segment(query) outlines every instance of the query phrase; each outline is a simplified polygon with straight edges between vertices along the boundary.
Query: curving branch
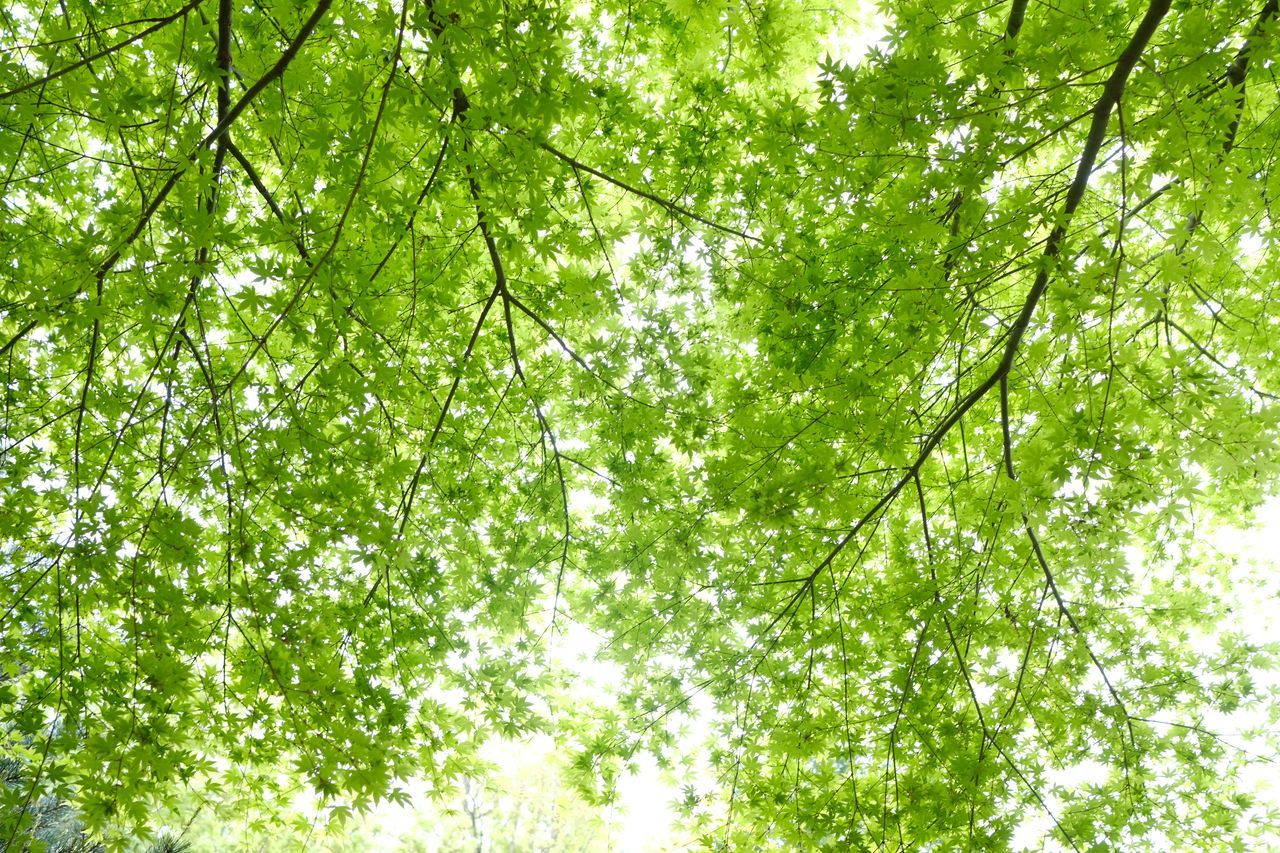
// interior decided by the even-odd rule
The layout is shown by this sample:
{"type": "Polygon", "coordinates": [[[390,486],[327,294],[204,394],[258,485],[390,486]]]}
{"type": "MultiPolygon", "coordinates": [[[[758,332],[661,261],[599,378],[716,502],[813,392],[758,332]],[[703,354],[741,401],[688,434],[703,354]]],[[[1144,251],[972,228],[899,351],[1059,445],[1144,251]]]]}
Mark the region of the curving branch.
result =
{"type": "Polygon", "coordinates": [[[44,85],[88,65],[97,60],[117,52],[141,40],[180,19],[198,7],[205,0],[191,0],[187,4],[170,15],[157,19],[153,25],[128,38],[107,47],[95,53],[87,55],[78,61],[8,91],[0,93],[0,101],[21,93],[44,85]]]}
{"type": "MultiPolygon", "coordinates": [[[[1130,745],[1136,748],[1136,739],[1131,716],[1124,701],[1105,668],[1090,644],[1086,635],[1062,596],[1055,576],[1048,563],[1038,536],[1027,512],[1021,511],[1020,516],[1036,560],[1042,572],[1049,590],[1059,611],[1081,642],[1091,662],[1103,681],[1113,701],[1125,722],[1129,737],[1130,745]]],[[[1003,450],[1004,471],[1009,480],[1017,481],[1013,460],[1009,410],[1007,377],[1002,377],[999,388],[1003,450]]]]}
{"type": "Polygon", "coordinates": [[[581,162],[557,149],[545,142],[539,142],[537,146],[563,161],[574,169],[583,171],[614,185],[627,192],[645,199],[675,215],[695,221],[719,231],[756,243],[762,242],[761,238],[728,226],[722,225],[704,217],[677,203],[630,184],[581,162]]]}
{"type": "MultiPolygon", "coordinates": [[[[550,445],[561,497],[563,527],[559,563],[550,621],[542,636],[554,626],[559,607],[564,577],[566,571],[571,530],[566,479],[557,438],[538,400],[534,398],[519,358],[511,307],[515,302],[520,311],[537,320],[534,314],[516,301],[509,290],[503,262],[495,241],[489,229],[487,212],[483,206],[479,185],[472,173],[470,164],[464,161],[469,186],[477,216],[477,223],[490,258],[495,278],[495,292],[501,296],[509,349],[515,375],[529,395],[543,440],[550,445]]],[[[456,111],[460,118],[466,108],[467,100],[460,90],[455,95],[455,103],[460,104],[462,109],[456,111]]],[[[464,151],[468,147],[464,136],[464,151]]],[[[543,444],[544,463],[546,444],[543,444]]],[[[539,321],[542,328],[550,329],[539,321]]]]}
{"type": "Polygon", "coordinates": [[[800,581],[800,587],[766,628],[767,633],[807,594],[815,582],[871,520],[875,518],[893,502],[907,484],[918,475],[939,445],[964,417],[1009,375],[1037,307],[1047,289],[1071,221],[1087,190],[1090,178],[1106,137],[1110,116],[1122,96],[1127,81],[1148,43],[1171,6],[1171,0],[1153,0],[1103,85],[1103,94],[1094,106],[1088,135],[1056,223],[1045,242],[1040,267],[1018,315],[1010,327],[1001,359],[991,374],[960,401],[926,437],[914,460],[886,493],[848,530],[815,568],[800,581]]]}
{"type": "Polygon", "coordinates": [[[217,142],[228,132],[231,126],[265,88],[282,76],[332,5],[333,0],[319,0],[316,7],[274,65],[257,80],[226,112],[215,127],[208,133],[188,156],[185,163],[173,170],[150,203],[143,211],[135,227],[101,264],[98,271],[99,278],[104,277],[118,261],[124,249],[139,236],[181,178],[195,161],[196,154],[217,142]]]}

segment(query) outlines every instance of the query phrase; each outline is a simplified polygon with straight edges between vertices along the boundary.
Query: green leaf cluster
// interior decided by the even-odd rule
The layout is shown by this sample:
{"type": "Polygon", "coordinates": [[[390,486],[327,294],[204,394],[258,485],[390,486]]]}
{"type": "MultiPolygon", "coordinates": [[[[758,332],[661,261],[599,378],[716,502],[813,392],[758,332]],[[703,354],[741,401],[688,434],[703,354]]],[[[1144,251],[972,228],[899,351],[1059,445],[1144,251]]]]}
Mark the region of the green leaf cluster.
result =
{"type": "Polygon", "coordinates": [[[1276,5],[1122,0],[1056,3],[894,0],[883,5],[884,36],[861,57],[825,57],[824,38],[869,10],[800,0],[519,2],[23,2],[0,14],[0,591],[0,754],[24,780],[5,789],[0,847],[22,837],[43,797],[74,803],[90,834],[122,839],[188,795],[273,818],[302,784],[339,810],[366,809],[415,776],[441,791],[468,773],[485,740],[550,730],[562,738],[582,786],[602,798],[637,749],[675,750],[674,723],[696,696],[716,709],[715,784],[686,798],[708,845],[747,849],[1003,849],[1047,839],[1067,849],[1233,849],[1271,831],[1241,793],[1248,756],[1205,721],[1277,707],[1258,676],[1275,658],[1232,630],[1233,565],[1196,546],[1214,520],[1247,516],[1277,479],[1276,239],[1276,5]],[[581,714],[546,649],[571,621],[597,631],[625,676],[619,713],[581,714]]]}

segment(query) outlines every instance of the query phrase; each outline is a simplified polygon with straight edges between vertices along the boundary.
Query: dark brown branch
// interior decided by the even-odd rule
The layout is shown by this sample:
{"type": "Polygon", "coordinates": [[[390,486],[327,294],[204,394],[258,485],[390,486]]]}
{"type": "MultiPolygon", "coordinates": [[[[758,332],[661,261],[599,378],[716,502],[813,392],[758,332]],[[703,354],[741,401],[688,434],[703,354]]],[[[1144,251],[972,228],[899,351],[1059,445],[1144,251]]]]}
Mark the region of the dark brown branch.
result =
{"type": "Polygon", "coordinates": [[[728,226],[721,225],[700,215],[677,203],[620,180],[585,164],[562,152],[545,142],[540,142],[538,146],[566,163],[576,170],[584,171],[610,183],[632,194],[648,200],[671,213],[695,221],[712,228],[741,238],[751,242],[761,243],[760,238],[728,226]]]}
{"type": "Polygon", "coordinates": [[[1032,795],[1073,849],[1079,852],[1079,848],[1037,789],[1014,762],[997,740],[998,730],[993,731],[987,722],[969,672],[965,656],[960,649],[943,600],[940,593],[937,576],[932,564],[932,542],[929,531],[927,510],[922,486],[919,477],[915,475],[914,479],[926,545],[926,551],[930,556],[930,576],[933,583],[933,598],[943,622],[950,644],[979,722],[982,738],[979,750],[979,763],[982,758],[986,744],[990,744],[1032,795]]]}
{"type": "MultiPolygon", "coordinates": [[[[228,140],[228,151],[239,164],[275,217],[292,235],[292,239],[299,256],[313,270],[317,263],[306,246],[301,234],[294,233],[290,221],[253,165],[233,141],[228,140]]],[[[342,307],[345,314],[367,329],[399,356],[403,357],[396,346],[383,331],[373,326],[357,312],[353,303],[348,303],[342,307]]],[[[430,386],[411,365],[406,365],[409,371],[425,389],[430,386]]],[[[381,267],[369,277],[372,283],[381,267]]]]}
{"type": "Polygon", "coordinates": [[[1153,0],[1104,85],[1102,95],[1093,109],[1089,132],[1057,222],[1045,242],[1040,268],[1017,317],[1010,328],[1002,357],[993,372],[958,403],[928,435],[914,461],[889,490],[851,528],[812,571],[806,582],[784,606],[782,613],[786,612],[807,593],[809,588],[868,523],[893,502],[902,489],[919,473],[934,451],[954,427],[1009,374],[1036,309],[1047,288],[1073,215],[1084,197],[1093,169],[1105,140],[1110,116],[1123,93],[1125,85],[1142,52],[1170,7],[1172,0],[1153,0]]]}
{"type": "Polygon", "coordinates": [[[1079,637],[1090,659],[1123,717],[1129,734],[1130,743],[1136,747],[1136,740],[1132,724],[1132,718],[1117,690],[1112,683],[1105,668],[1092,649],[1084,632],[1067,606],[1059,590],[1054,576],[1043,553],[1041,545],[1027,514],[1023,512],[1022,518],[1037,561],[1041,568],[1051,593],[1060,612],[1067,620],[1074,633],[1079,637]]]}
{"type": "Polygon", "coordinates": [[[392,244],[378,264],[370,278],[371,281],[377,278],[400,245],[404,234],[409,233],[413,228],[421,205],[433,186],[436,180],[444,160],[449,140],[447,132],[442,141],[440,149],[430,174],[415,201],[413,210],[402,232],[398,234],[392,244]]]}
{"type": "Polygon", "coordinates": [[[1001,411],[1001,421],[1003,445],[1003,456],[1007,475],[1011,480],[1016,479],[1013,464],[1008,395],[1008,375],[1001,377],[999,388],[999,392],[1001,411]]]}
{"type": "Polygon", "coordinates": [[[1188,331],[1171,317],[1166,315],[1161,318],[1167,326],[1177,332],[1183,337],[1206,359],[1223,371],[1225,375],[1240,382],[1242,386],[1253,392],[1256,396],[1268,400],[1280,400],[1280,396],[1264,391],[1252,384],[1247,378],[1243,378],[1237,375],[1234,369],[1223,362],[1204,346],[1188,331]]]}
{"type": "MultiPolygon", "coordinates": [[[[1224,88],[1234,89],[1236,93],[1235,110],[1223,141],[1219,162],[1224,161],[1234,148],[1246,105],[1246,80],[1253,49],[1264,27],[1280,10],[1280,0],[1267,0],[1248,36],[1225,73],[1219,78],[1219,82],[1203,93],[1199,100],[1207,98],[1224,88]]],[[[1188,237],[1198,230],[1202,220],[1202,211],[1197,209],[1190,215],[1186,228],[1188,237]]]]}
{"type": "MultiPolygon", "coordinates": [[[[1132,719],[1122,698],[1110,679],[1106,669],[1093,650],[1084,632],[1061,594],[1055,577],[1044,555],[1042,547],[1028,514],[1024,510],[1020,515],[1035,556],[1045,578],[1049,590],[1062,616],[1066,618],[1073,632],[1077,635],[1094,667],[1101,677],[1126,724],[1131,745],[1137,746],[1132,724],[1132,719]]],[[[1001,378],[1000,387],[1001,419],[1005,473],[1010,480],[1017,481],[1013,462],[1008,397],[1007,376],[1001,378]]]]}
{"type": "MultiPolygon", "coordinates": [[[[490,258],[495,278],[495,293],[501,296],[505,323],[514,372],[530,397],[542,437],[550,446],[560,488],[562,502],[563,534],[551,619],[543,635],[554,627],[566,568],[571,531],[566,480],[557,440],[539,402],[534,398],[525,374],[520,363],[511,308],[514,302],[522,312],[534,319],[564,347],[563,341],[531,311],[518,302],[509,290],[505,269],[495,240],[491,232],[479,185],[468,161],[463,162],[480,232],[490,258]]],[[[454,91],[454,119],[464,123],[469,102],[464,92],[459,88],[454,91]]],[[[465,134],[463,140],[464,151],[470,150],[465,134]]],[[[574,355],[575,359],[586,369],[586,364],[574,355]]]]}
{"type": "MultiPolygon", "coordinates": [[[[369,161],[385,111],[390,88],[399,67],[407,14],[407,0],[402,10],[397,38],[389,74],[382,87],[379,103],[374,116],[372,130],[363,151],[361,162],[350,191],[333,231],[333,236],[323,254],[310,267],[309,272],[280,312],[256,340],[254,346],[240,367],[227,383],[224,390],[229,391],[248,369],[250,365],[266,347],[269,340],[287,317],[308,294],[312,283],[321,266],[325,264],[337,248],[355,201],[367,175],[369,161]]],[[[261,80],[244,96],[262,89],[261,80]]],[[[319,20],[320,10],[307,23],[312,26],[319,20]]],[[[233,113],[247,103],[243,97],[233,109],[233,113]]],[[[332,0],[322,0],[320,5],[326,8],[331,4],[332,0]]],[[[295,42],[300,48],[301,32],[295,42]]]]}
{"type": "MultiPolygon", "coordinates": [[[[231,53],[233,4],[234,0],[219,0],[219,7],[217,27],[216,62],[220,72],[219,77],[216,104],[217,123],[221,125],[230,109],[230,89],[232,57],[231,53]]],[[[225,132],[216,144],[213,171],[213,188],[210,193],[210,208],[215,203],[218,181],[230,139],[225,132]]]]}
{"type": "MultiPolygon", "coordinates": [[[[275,65],[224,114],[216,127],[201,143],[197,150],[225,137],[232,122],[271,81],[282,74],[332,3],[332,0],[320,0],[316,9],[275,65]]],[[[174,171],[161,190],[145,210],[137,225],[121,246],[117,247],[101,264],[95,274],[97,298],[101,301],[105,278],[119,259],[124,248],[140,235],[153,214],[195,159],[194,151],[185,165],[174,171]]],[[[94,317],[90,357],[81,398],[81,407],[76,426],[76,466],[78,479],[80,434],[89,387],[93,377],[100,331],[100,320],[94,317]]],[[[200,277],[198,272],[192,279],[185,300],[169,336],[184,331],[186,310],[194,303],[200,277]]],[[[201,265],[208,258],[207,248],[202,247],[197,254],[197,260],[201,265]]],[[[117,433],[107,465],[121,439],[122,433],[117,433]]],[[[205,206],[212,211],[215,202],[212,193],[205,206]]],[[[105,466],[99,477],[99,486],[106,473],[105,466]]],[[[217,406],[216,394],[212,405],[217,406]]]]}
{"type": "Polygon", "coordinates": [[[156,20],[153,25],[126,39],[109,46],[95,53],[85,56],[80,60],[40,78],[34,79],[18,87],[0,94],[0,101],[43,85],[75,71],[141,40],[184,16],[199,6],[204,0],[193,0],[170,15],[156,20]]]}
{"type": "Polygon", "coordinates": [[[1010,41],[1017,37],[1023,24],[1028,0],[1013,0],[1007,22],[1004,38],[1010,41]]]}
{"type": "MultiPolygon", "coordinates": [[[[220,70],[215,110],[215,126],[224,120],[230,108],[230,92],[232,0],[219,0],[219,11],[215,49],[215,61],[220,70]]],[[[222,170],[230,138],[230,133],[224,133],[216,142],[210,184],[205,201],[205,210],[212,220],[217,208],[217,202],[222,170]]],[[[209,261],[210,247],[206,242],[198,248],[194,257],[195,274],[190,278],[188,304],[195,301],[209,261]]],[[[185,337],[185,307],[184,312],[178,319],[185,337]]],[[[99,275],[99,289],[103,283],[99,275]]]]}
{"type": "Polygon", "coordinates": [[[195,160],[196,153],[221,139],[240,115],[265,88],[282,75],[332,4],[333,0],[319,0],[315,9],[277,61],[267,72],[242,95],[188,157],[186,163],[175,169],[157,192],[151,202],[143,211],[135,227],[116,249],[103,261],[98,270],[98,278],[104,277],[118,261],[124,249],[138,237],[182,176],[195,160]]]}
{"type": "MultiPolygon", "coordinates": [[[[398,534],[402,535],[407,526],[417,491],[431,451],[437,439],[462,378],[462,373],[471,356],[486,318],[494,303],[500,294],[499,290],[495,287],[485,302],[476,322],[436,422],[409,485],[405,490],[400,509],[400,521],[398,534]]],[[[365,607],[371,603],[387,573],[385,571],[379,574],[364,600],[365,607]]]]}
{"type": "Polygon", "coordinates": [[[34,318],[17,331],[0,349],[0,356],[4,355],[18,343],[39,324],[34,318]]]}
{"type": "Polygon", "coordinates": [[[1222,78],[1225,85],[1233,87],[1243,87],[1250,60],[1252,51],[1266,24],[1280,12],[1280,0],[1268,0],[1260,12],[1254,26],[1246,40],[1238,52],[1232,64],[1222,78]]]}
{"type": "MultiPolygon", "coordinates": [[[[288,229],[289,221],[285,214],[253,165],[234,143],[228,137],[227,142],[227,148],[233,159],[237,161],[256,190],[266,203],[278,221],[288,229]]],[[[293,240],[301,258],[306,261],[311,261],[311,257],[300,235],[294,235],[293,240]]]]}

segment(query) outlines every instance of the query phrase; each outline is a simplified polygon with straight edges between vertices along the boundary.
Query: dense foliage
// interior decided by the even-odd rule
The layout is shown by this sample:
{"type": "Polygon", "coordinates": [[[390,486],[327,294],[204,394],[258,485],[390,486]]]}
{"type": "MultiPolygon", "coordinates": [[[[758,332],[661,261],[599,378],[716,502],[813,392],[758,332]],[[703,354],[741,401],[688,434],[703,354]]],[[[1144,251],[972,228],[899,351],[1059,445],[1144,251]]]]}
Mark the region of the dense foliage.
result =
{"type": "Polygon", "coordinates": [[[186,788],[210,802],[271,804],[298,783],[355,808],[397,793],[408,776],[447,788],[487,737],[555,728],[587,789],[603,790],[636,748],[664,749],[691,696],[708,696],[721,714],[717,789],[689,791],[707,843],[737,848],[1004,849],[1041,833],[1067,849],[1230,849],[1266,827],[1236,783],[1245,757],[1203,724],[1207,716],[1262,702],[1251,675],[1271,659],[1223,619],[1230,570],[1193,546],[1202,518],[1246,515],[1276,476],[1279,380],[1272,211],[1279,190],[1276,2],[902,0],[884,5],[885,36],[863,57],[824,57],[825,35],[870,17],[808,0],[527,2],[520,0],[15,1],[0,10],[0,370],[5,378],[0,476],[0,698],[6,754],[28,782],[7,787],[1,845],[22,837],[41,796],[67,799],[94,832],[132,831],[186,788]],[[543,651],[570,619],[592,626],[630,676],[621,714],[571,708],[543,651]]]}

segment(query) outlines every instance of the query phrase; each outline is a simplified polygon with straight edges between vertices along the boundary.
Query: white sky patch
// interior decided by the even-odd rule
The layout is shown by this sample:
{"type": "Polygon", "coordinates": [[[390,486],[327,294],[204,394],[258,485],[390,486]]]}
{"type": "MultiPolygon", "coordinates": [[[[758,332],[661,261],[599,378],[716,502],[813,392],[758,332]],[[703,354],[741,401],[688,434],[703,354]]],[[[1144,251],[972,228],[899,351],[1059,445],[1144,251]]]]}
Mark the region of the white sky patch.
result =
{"type": "Polygon", "coordinates": [[[862,0],[854,4],[846,18],[846,22],[833,30],[820,42],[820,55],[854,67],[887,36],[891,21],[874,3],[862,0]]]}
{"type": "Polygon", "coordinates": [[[608,510],[610,503],[606,497],[588,488],[575,487],[568,490],[568,502],[571,515],[579,519],[589,522],[601,513],[608,510]]]}
{"type": "Polygon", "coordinates": [[[613,248],[613,254],[614,262],[620,266],[626,266],[643,248],[643,238],[637,233],[632,233],[615,242],[613,248]]]}
{"type": "Polygon", "coordinates": [[[638,757],[636,770],[623,777],[618,786],[618,805],[616,811],[619,828],[616,840],[622,845],[615,849],[641,852],[669,850],[676,819],[673,802],[679,795],[678,790],[664,778],[654,759],[646,754],[638,757]]]}

